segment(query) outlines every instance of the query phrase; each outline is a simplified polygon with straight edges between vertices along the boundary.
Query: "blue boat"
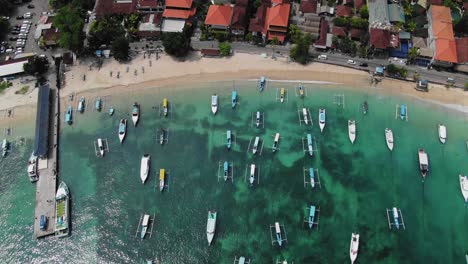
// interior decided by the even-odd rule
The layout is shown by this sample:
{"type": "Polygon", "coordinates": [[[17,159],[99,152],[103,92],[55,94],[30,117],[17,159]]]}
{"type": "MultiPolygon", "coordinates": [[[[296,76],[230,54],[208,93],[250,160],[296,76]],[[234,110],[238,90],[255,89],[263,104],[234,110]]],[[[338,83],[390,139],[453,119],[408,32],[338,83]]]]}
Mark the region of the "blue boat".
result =
{"type": "Polygon", "coordinates": [[[101,111],[102,107],[102,102],[101,98],[97,98],[96,102],[95,103],[95,108],[97,111],[101,111]]]}
{"type": "Polygon", "coordinates": [[[225,161],[224,164],[224,181],[227,181],[229,172],[229,165],[227,161],[225,161]]]}
{"type": "Polygon", "coordinates": [[[400,228],[400,224],[398,210],[395,206],[393,209],[392,207],[392,212],[394,220],[395,227],[398,229],[400,228]]]}
{"type": "Polygon", "coordinates": [[[316,207],[313,205],[310,206],[309,219],[309,228],[312,229],[313,227],[315,215],[316,207]]]}
{"type": "Polygon", "coordinates": [[[45,231],[47,228],[47,217],[45,215],[41,215],[40,218],[40,222],[39,224],[40,230],[45,231]]]}
{"type": "Polygon", "coordinates": [[[266,78],[262,76],[260,79],[259,84],[259,89],[261,93],[264,89],[266,85],[266,78]]]}
{"type": "Polygon", "coordinates": [[[85,104],[85,98],[83,97],[81,97],[78,105],[78,110],[81,114],[82,113],[84,112],[85,104]]]}
{"type": "Polygon", "coordinates": [[[232,137],[231,130],[227,130],[227,146],[228,150],[230,150],[232,145],[232,137]]]}
{"type": "Polygon", "coordinates": [[[67,110],[66,117],[65,115],[65,120],[67,124],[71,125],[73,121],[72,118],[72,114],[73,110],[71,106],[69,106],[67,110]]]}
{"type": "Polygon", "coordinates": [[[282,245],[283,240],[282,237],[280,226],[278,222],[275,222],[275,231],[278,245],[281,247],[282,245]]]}
{"type": "Polygon", "coordinates": [[[312,167],[309,169],[310,183],[312,188],[316,187],[315,186],[315,182],[314,169],[312,167]]]}
{"type": "Polygon", "coordinates": [[[235,108],[237,103],[237,92],[238,91],[234,90],[232,92],[232,108],[235,108]]]}
{"type": "Polygon", "coordinates": [[[313,156],[313,145],[312,138],[311,134],[307,134],[307,138],[308,150],[310,156],[313,156]]]}
{"type": "Polygon", "coordinates": [[[400,117],[401,119],[405,119],[407,115],[407,106],[405,105],[401,105],[400,108],[400,117]]]}
{"type": "Polygon", "coordinates": [[[110,107],[112,108],[109,108],[109,116],[112,116],[113,115],[115,111],[114,108],[110,107]]]}

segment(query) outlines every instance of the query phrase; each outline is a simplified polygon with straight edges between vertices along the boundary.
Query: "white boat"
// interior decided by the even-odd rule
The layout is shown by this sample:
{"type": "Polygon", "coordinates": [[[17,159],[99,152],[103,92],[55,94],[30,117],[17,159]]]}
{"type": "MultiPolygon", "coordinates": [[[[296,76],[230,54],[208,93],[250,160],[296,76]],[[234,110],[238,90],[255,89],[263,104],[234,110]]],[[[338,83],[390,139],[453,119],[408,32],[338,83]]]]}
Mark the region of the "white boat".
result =
{"type": "Polygon", "coordinates": [[[285,88],[281,88],[280,93],[280,102],[283,103],[284,101],[285,96],[286,92],[285,88]]]}
{"type": "Polygon", "coordinates": [[[255,139],[252,151],[254,155],[257,153],[259,142],[260,138],[257,136],[255,139]]]}
{"type": "Polygon", "coordinates": [[[125,119],[121,119],[119,125],[118,131],[120,143],[122,143],[125,138],[126,134],[126,132],[127,120],[125,119]]]}
{"type": "Polygon", "coordinates": [[[209,211],[208,214],[207,222],[207,226],[206,230],[208,243],[210,246],[215,234],[216,226],[217,212],[215,211],[209,211]]]}
{"type": "Polygon", "coordinates": [[[394,142],[392,130],[388,128],[386,128],[385,131],[385,135],[387,147],[388,147],[391,152],[393,150],[394,142]]]}
{"type": "Polygon", "coordinates": [[[148,227],[150,215],[146,214],[145,214],[142,221],[141,226],[142,224],[141,236],[140,234],[141,239],[145,239],[144,238],[146,235],[148,227]]]}
{"type": "Polygon", "coordinates": [[[140,112],[140,107],[138,103],[136,101],[133,105],[132,110],[132,119],[134,126],[136,126],[139,120],[140,112]]]}
{"type": "Polygon", "coordinates": [[[326,113],[325,109],[319,109],[319,124],[321,132],[323,132],[324,126],[325,128],[326,117],[326,113]]]}
{"type": "Polygon", "coordinates": [[[305,125],[308,125],[308,116],[307,109],[305,108],[302,109],[304,121],[305,125]]]}
{"type": "Polygon", "coordinates": [[[272,149],[273,152],[276,152],[278,149],[280,134],[278,133],[275,134],[274,143],[272,149]]]}
{"type": "Polygon", "coordinates": [[[350,247],[350,255],[351,263],[354,263],[356,259],[358,254],[359,242],[359,234],[352,233],[350,247]]]}
{"type": "Polygon", "coordinates": [[[8,141],[5,139],[3,139],[1,149],[2,147],[2,157],[5,157],[7,155],[8,149],[8,141]]]}
{"type": "Polygon", "coordinates": [[[165,169],[160,169],[159,180],[160,180],[159,185],[160,192],[162,192],[164,190],[165,184],[165,180],[166,174],[165,169]]]}
{"type": "Polygon", "coordinates": [[[349,138],[352,144],[353,144],[356,138],[356,127],[355,120],[348,120],[348,132],[349,138]]]}
{"type": "Polygon", "coordinates": [[[460,188],[466,204],[467,202],[468,204],[468,176],[464,176],[460,174],[459,176],[460,184],[460,188]]]}
{"type": "Polygon", "coordinates": [[[143,184],[144,184],[148,176],[150,168],[150,155],[148,154],[144,154],[141,160],[140,177],[143,184]]]}
{"type": "Polygon", "coordinates": [[[213,96],[212,94],[211,101],[211,109],[213,114],[216,114],[217,113],[218,105],[218,97],[215,93],[213,96]]]}
{"type": "Polygon", "coordinates": [[[427,153],[423,150],[425,149],[419,149],[418,151],[419,165],[420,171],[423,178],[424,180],[427,175],[428,170],[429,172],[429,162],[427,153]]]}
{"type": "Polygon", "coordinates": [[[261,115],[260,111],[257,111],[256,114],[256,127],[258,128],[260,125],[261,119],[261,115]]]}
{"type": "Polygon", "coordinates": [[[254,183],[255,179],[255,164],[251,164],[251,166],[249,180],[251,187],[254,183]]]}
{"type": "Polygon", "coordinates": [[[56,211],[55,216],[55,226],[54,230],[55,234],[55,237],[63,237],[69,235],[69,190],[66,184],[62,181],[60,184],[55,197],[55,207],[56,211]]]}
{"type": "Polygon", "coordinates": [[[100,155],[103,156],[104,156],[105,150],[104,152],[103,142],[101,138],[98,138],[97,141],[98,146],[100,155]]]}
{"type": "Polygon", "coordinates": [[[281,229],[279,223],[280,222],[275,222],[275,227],[276,239],[279,246],[281,247],[282,245],[283,240],[282,235],[281,229]]]}
{"type": "Polygon", "coordinates": [[[37,165],[38,157],[33,154],[35,153],[31,153],[31,155],[28,161],[28,175],[30,179],[31,182],[36,182],[38,179],[37,169],[37,165]]]}
{"type": "Polygon", "coordinates": [[[447,138],[447,134],[446,127],[445,125],[440,124],[439,123],[438,128],[439,139],[442,144],[445,144],[447,138]]]}

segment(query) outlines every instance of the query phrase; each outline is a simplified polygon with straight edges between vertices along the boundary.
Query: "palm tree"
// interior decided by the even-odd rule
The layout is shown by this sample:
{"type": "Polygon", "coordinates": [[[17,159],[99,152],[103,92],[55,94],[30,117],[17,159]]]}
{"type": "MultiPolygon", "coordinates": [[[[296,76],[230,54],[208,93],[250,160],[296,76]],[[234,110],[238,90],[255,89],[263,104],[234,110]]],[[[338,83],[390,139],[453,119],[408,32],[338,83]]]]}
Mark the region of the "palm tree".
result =
{"type": "Polygon", "coordinates": [[[412,32],[416,30],[417,26],[417,24],[413,21],[411,21],[407,23],[406,28],[407,31],[412,32]]]}
{"type": "Polygon", "coordinates": [[[419,55],[419,49],[415,47],[413,47],[409,49],[408,55],[408,59],[410,63],[413,63],[418,55],[419,55]]]}

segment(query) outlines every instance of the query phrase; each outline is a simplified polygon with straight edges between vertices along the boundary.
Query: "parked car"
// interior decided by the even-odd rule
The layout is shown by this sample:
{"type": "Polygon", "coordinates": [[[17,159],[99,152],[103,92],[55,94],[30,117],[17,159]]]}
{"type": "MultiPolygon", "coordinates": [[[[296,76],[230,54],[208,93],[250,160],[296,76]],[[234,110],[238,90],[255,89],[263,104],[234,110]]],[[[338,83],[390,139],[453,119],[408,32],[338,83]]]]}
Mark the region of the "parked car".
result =
{"type": "Polygon", "coordinates": [[[350,59],[346,62],[351,65],[355,65],[357,63],[353,60],[350,59]]]}
{"type": "Polygon", "coordinates": [[[9,48],[10,49],[6,49],[5,53],[13,53],[13,49],[9,48]]]}
{"type": "Polygon", "coordinates": [[[10,32],[12,33],[10,34],[17,35],[19,34],[19,31],[15,30],[10,32]]]}
{"type": "Polygon", "coordinates": [[[22,39],[26,39],[27,37],[27,35],[23,33],[19,33],[21,34],[18,34],[18,38],[22,39]]]}
{"type": "Polygon", "coordinates": [[[17,16],[16,19],[19,20],[24,19],[24,17],[22,16],[17,16]]]}
{"type": "Polygon", "coordinates": [[[450,77],[447,78],[447,83],[455,83],[455,79],[450,77]]]}
{"type": "Polygon", "coordinates": [[[33,23],[29,20],[23,20],[23,24],[27,24],[31,25],[33,23]]]}
{"type": "Polygon", "coordinates": [[[30,4],[26,7],[29,9],[32,9],[36,7],[32,4],[30,4]]]}
{"type": "Polygon", "coordinates": [[[318,56],[318,59],[325,60],[327,60],[327,55],[323,54],[322,54],[318,56]]]}
{"type": "Polygon", "coordinates": [[[359,64],[359,66],[364,67],[368,67],[368,64],[364,62],[363,62],[359,64]]]}
{"type": "Polygon", "coordinates": [[[11,41],[15,41],[19,38],[14,36],[12,37],[10,37],[9,40],[11,41]]]}

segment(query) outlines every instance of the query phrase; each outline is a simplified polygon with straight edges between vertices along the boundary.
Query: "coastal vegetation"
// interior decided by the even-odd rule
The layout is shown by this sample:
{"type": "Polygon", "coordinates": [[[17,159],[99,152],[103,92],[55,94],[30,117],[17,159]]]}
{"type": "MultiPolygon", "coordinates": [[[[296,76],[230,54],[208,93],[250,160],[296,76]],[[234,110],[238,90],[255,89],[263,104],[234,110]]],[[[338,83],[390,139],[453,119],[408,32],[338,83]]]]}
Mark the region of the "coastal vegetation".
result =
{"type": "Polygon", "coordinates": [[[192,31],[191,27],[186,26],[182,32],[174,32],[164,33],[162,36],[162,43],[164,47],[166,53],[172,56],[180,58],[186,56],[190,50],[190,39],[192,31]]]}
{"type": "Polygon", "coordinates": [[[49,67],[49,63],[46,57],[35,56],[29,59],[28,58],[28,62],[24,64],[23,68],[24,68],[25,73],[32,75],[41,75],[47,72],[49,67]]]}
{"type": "Polygon", "coordinates": [[[299,63],[304,65],[308,63],[310,60],[309,47],[312,41],[312,38],[310,34],[303,34],[297,42],[291,49],[290,53],[290,57],[295,61],[299,63]]]}
{"type": "Polygon", "coordinates": [[[96,21],[94,21],[90,28],[88,39],[88,45],[91,50],[95,50],[100,48],[103,46],[109,46],[115,40],[122,37],[125,37],[125,30],[121,23],[122,19],[117,16],[108,16],[100,19],[96,21]]]}
{"type": "Polygon", "coordinates": [[[220,42],[219,47],[221,56],[229,56],[231,53],[231,45],[229,43],[225,42],[221,43],[220,42]]]}
{"type": "Polygon", "coordinates": [[[387,64],[386,70],[389,76],[401,78],[406,78],[408,72],[406,68],[404,67],[397,66],[393,64],[389,64],[388,66],[387,64]]]}
{"type": "Polygon", "coordinates": [[[75,52],[81,50],[85,36],[83,30],[84,23],[84,19],[80,8],[73,7],[72,5],[67,5],[59,9],[59,10],[53,21],[53,25],[60,30],[60,37],[59,42],[61,47],[68,49],[75,52]]]}
{"type": "Polygon", "coordinates": [[[22,86],[24,87],[20,87],[22,88],[16,91],[15,90],[15,94],[18,94],[23,95],[27,93],[29,89],[29,86],[22,86]]]}
{"type": "Polygon", "coordinates": [[[129,42],[126,37],[122,36],[120,36],[112,42],[111,50],[113,55],[116,60],[121,62],[124,61],[128,60],[129,56],[129,51],[130,49],[129,42]]]}
{"type": "Polygon", "coordinates": [[[3,93],[4,90],[12,86],[13,84],[11,82],[7,81],[3,81],[1,82],[0,83],[0,94],[3,93]]]}

